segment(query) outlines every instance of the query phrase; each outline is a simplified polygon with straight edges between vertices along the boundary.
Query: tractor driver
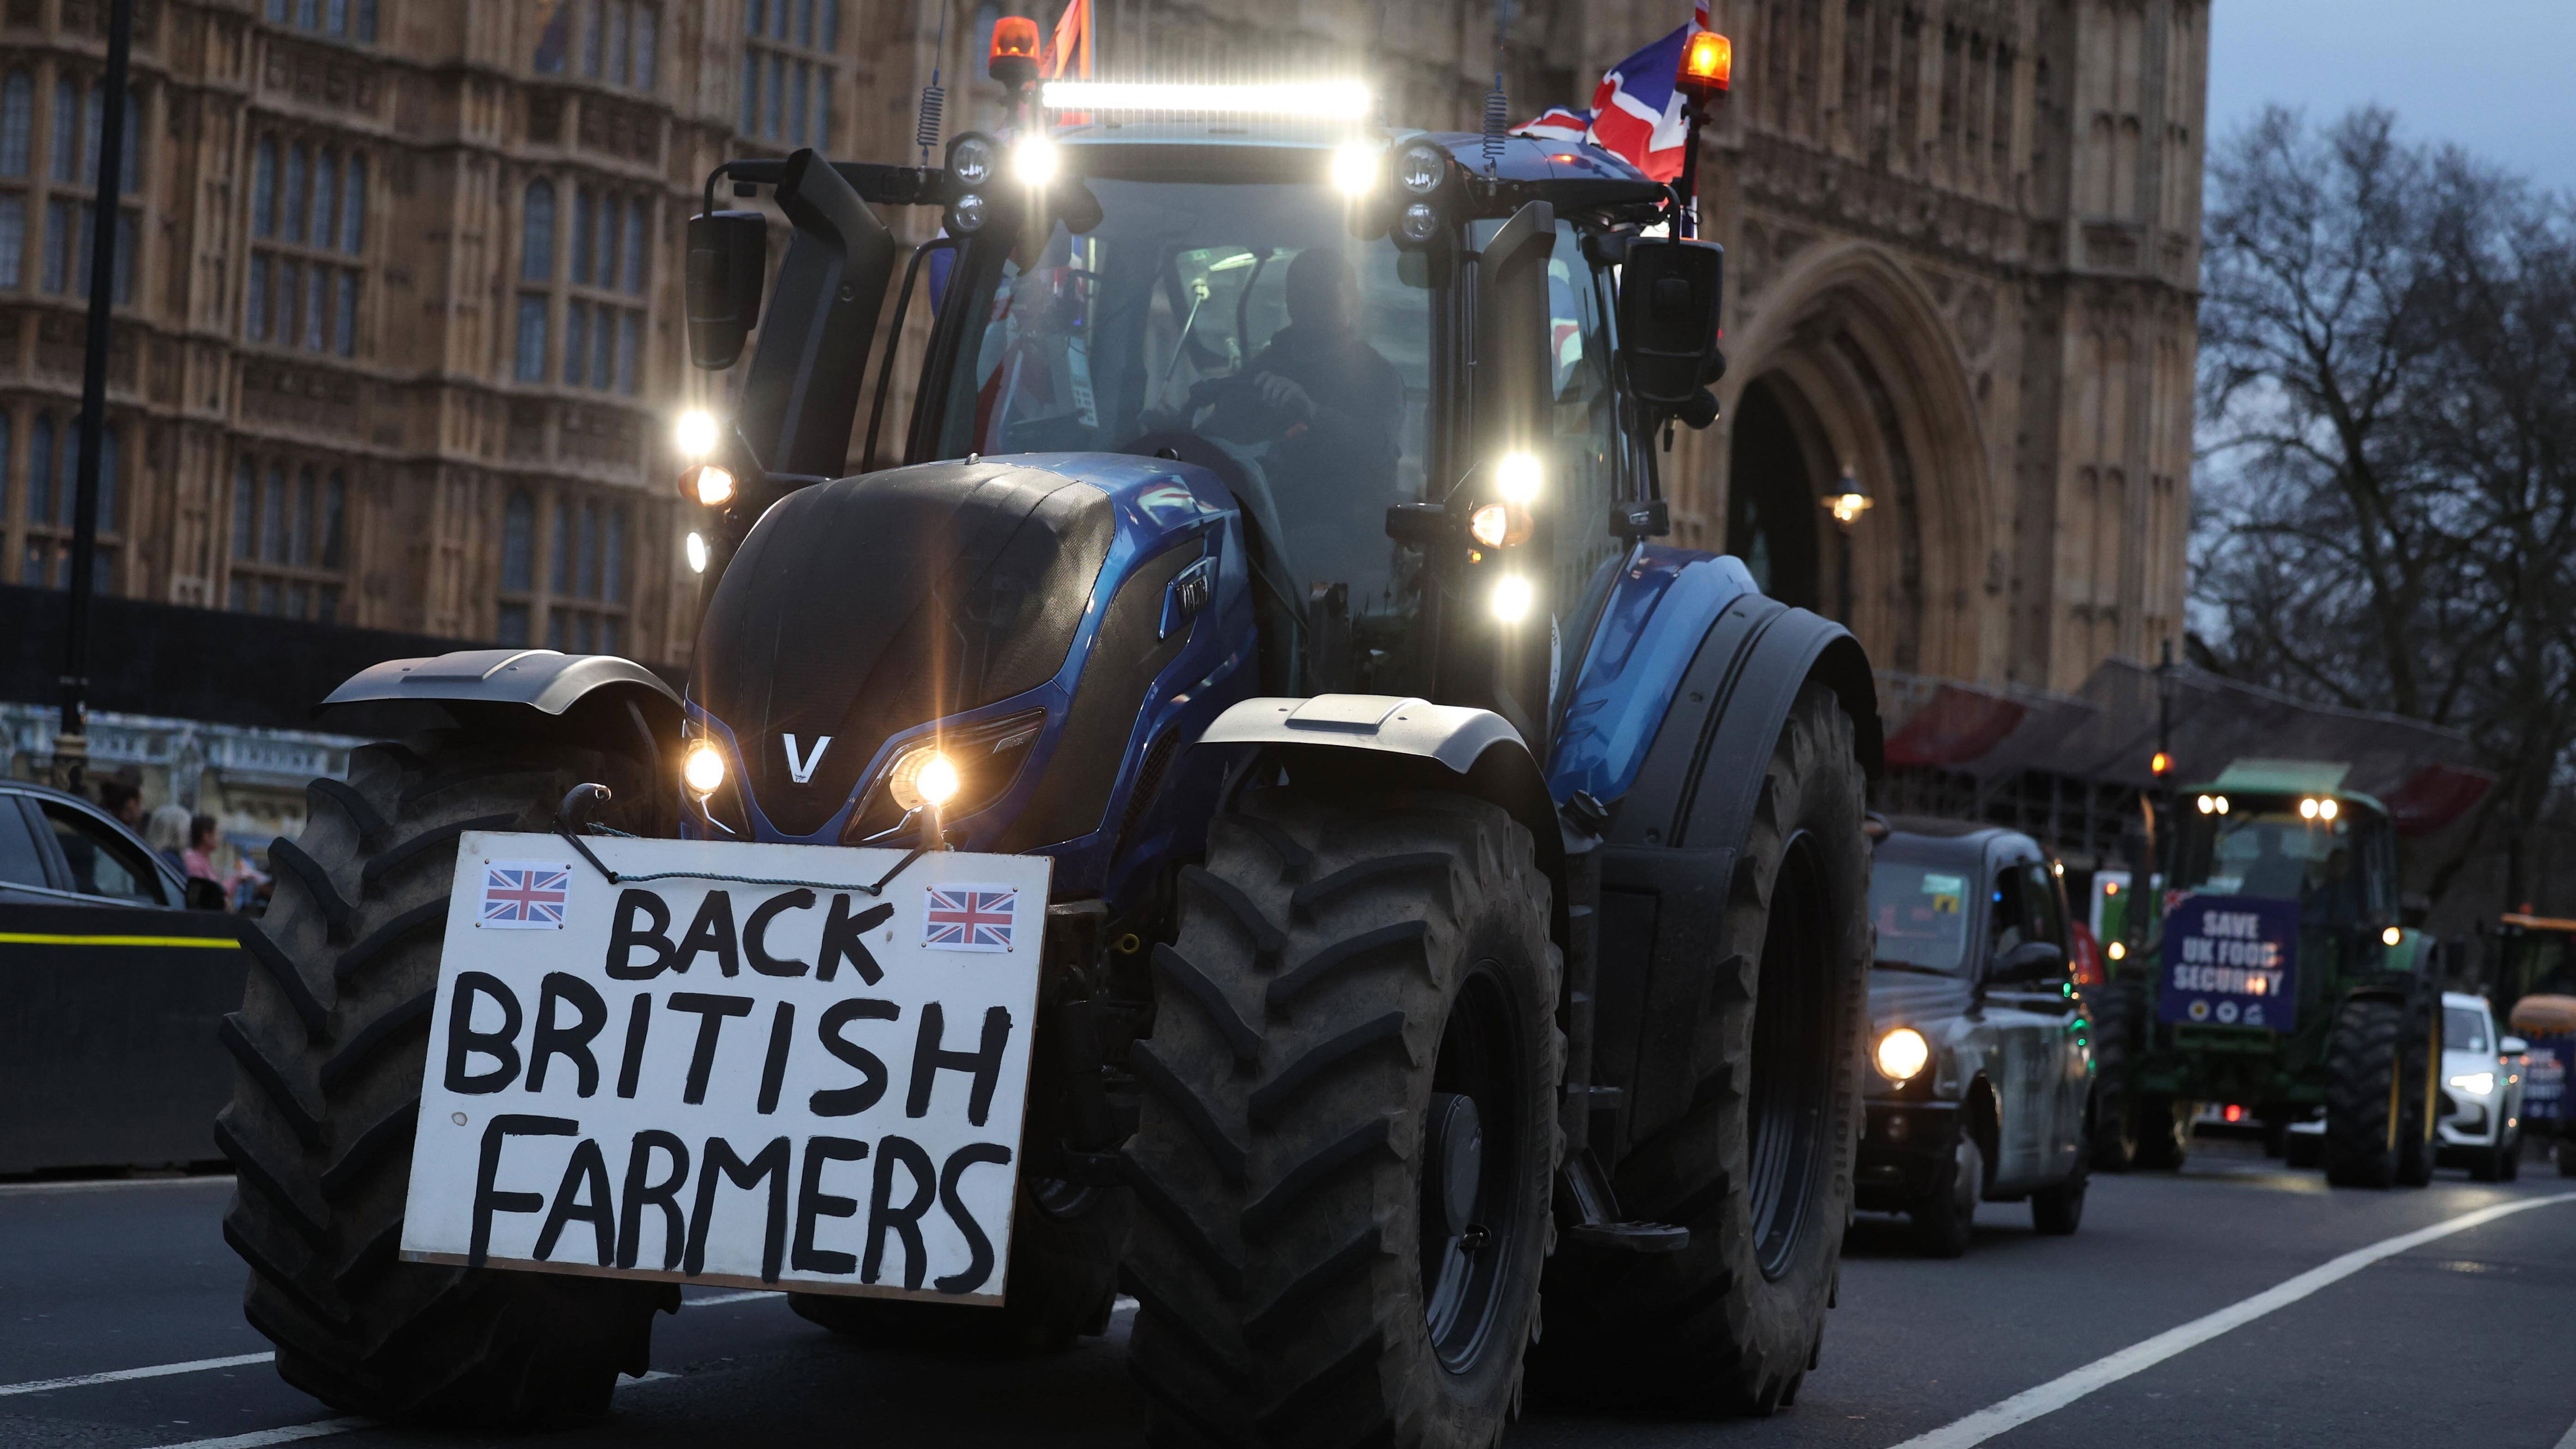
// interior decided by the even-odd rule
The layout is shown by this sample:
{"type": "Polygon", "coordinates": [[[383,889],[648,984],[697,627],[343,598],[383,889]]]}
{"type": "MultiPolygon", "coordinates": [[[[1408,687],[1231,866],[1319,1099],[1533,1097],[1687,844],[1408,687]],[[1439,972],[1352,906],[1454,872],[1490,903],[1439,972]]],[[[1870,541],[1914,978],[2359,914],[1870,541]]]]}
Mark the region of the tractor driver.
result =
{"type": "Polygon", "coordinates": [[[1267,467],[1289,499],[1331,488],[1366,496],[1393,492],[1398,456],[1397,431],[1406,389],[1401,374],[1361,336],[1356,324],[1359,307],[1358,281],[1348,261],[1333,246],[1315,245],[1296,254],[1283,278],[1287,321],[1254,356],[1218,404],[1208,431],[1241,441],[1276,440],[1267,467]]]}

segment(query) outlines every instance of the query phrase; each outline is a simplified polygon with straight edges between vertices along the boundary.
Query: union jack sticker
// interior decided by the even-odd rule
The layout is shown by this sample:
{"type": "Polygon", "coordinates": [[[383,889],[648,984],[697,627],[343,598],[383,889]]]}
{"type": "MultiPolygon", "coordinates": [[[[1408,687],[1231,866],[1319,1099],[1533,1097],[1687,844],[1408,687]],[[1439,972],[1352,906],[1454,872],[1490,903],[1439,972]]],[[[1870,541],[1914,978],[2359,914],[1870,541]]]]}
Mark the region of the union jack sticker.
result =
{"type": "Polygon", "coordinates": [[[926,887],[923,946],[928,949],[995,953],[1013,950],[1018,888],[995,885],[952,884],[926,887]]]}
{"type": "Polygon", "coordinates": [[[563,929],[569,893],[569,867],[555,863],[522,861],[486,861],[477,927],[497,929],[563,929]]]}

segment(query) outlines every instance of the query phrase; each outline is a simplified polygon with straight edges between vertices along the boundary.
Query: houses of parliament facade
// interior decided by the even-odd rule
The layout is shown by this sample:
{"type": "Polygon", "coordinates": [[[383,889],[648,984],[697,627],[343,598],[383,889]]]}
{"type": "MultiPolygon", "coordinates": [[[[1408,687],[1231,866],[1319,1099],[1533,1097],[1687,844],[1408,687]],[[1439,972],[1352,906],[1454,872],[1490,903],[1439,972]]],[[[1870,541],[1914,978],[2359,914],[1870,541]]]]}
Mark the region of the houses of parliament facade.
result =
{"type": "MultiPolygon", "coordinates": [[[[137,0],[102,468],[101,588],[156,603],[685,663],[697,601],[669,424],[686,405],[724,406],[729,381],[687,367],[680,276],[682,230],[716,161],[813,145],[843,159],[910,160],[917,89],[940,67],[952,131],[1000,117],[978,59],[996,7],[938,0],[137,0]]],[[[1994,685],[2070,690],[2105,656],[2148,657],[2181,627],[2207,0],[1716,0],[1714,22],[1736,39],[1736,90],[1705,142],[1706,231],[1729,247],[1728,372],[1718,426],[1685,439],[1665,471],[1679,543],[1743,554],[1782,596],[1846,616],[1883,669],[1994,685]],[[1816,501],[1850,476],[1877,504],[1845,533],[1816,501]]],[[[106,0],[0,0],[0,583],[60,587],[67,565],[106,0]]],[[[1688,17],[1678,3],[1535,1],[1512,6],[1498,48],[1491,5],[1098,0],[1100,74],[1292,67],[1369,75],[1388,123],[1470,127],[1500,57],[1517,115],[1585,100],[1601,70],[1688,17]]],[[[888,221],[917,242],[938,219],[910,213],[888,221]]]]}

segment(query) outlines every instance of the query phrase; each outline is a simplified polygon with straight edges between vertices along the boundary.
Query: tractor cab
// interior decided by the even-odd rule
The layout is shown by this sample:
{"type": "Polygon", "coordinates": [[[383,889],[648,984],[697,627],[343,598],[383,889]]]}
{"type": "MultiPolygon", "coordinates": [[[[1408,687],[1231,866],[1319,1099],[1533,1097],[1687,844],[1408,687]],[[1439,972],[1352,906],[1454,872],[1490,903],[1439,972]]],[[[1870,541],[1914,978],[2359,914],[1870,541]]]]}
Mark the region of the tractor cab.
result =
{"type": "Polygon", "coordinates": [[[2335,763],[2247,760],[2234,764],[2208,785],[2184,791],[2167,891],[2172,896],[2224,897],[2295,903],[2301,965],[2328,976],[2384,970],[2406,971],[2414,936],[2400,927],[2400,882],[2395,830],[2386,808],[2377,798],[2339,788],[2349,767],[2335,763]]]}

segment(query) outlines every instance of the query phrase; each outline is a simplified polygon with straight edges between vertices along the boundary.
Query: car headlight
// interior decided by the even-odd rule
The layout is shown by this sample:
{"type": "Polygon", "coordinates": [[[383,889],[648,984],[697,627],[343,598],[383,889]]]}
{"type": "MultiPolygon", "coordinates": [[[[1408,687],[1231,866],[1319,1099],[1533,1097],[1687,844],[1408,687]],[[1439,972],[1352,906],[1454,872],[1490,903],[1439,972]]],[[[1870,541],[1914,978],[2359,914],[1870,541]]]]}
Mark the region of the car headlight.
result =
{"type": "Polygon", "coordinates": [[[699,741],[690,746],[684,757],[682,773],[684,782],[692,792],[702,797],[711,795],[722,787],[727,772],[722,753],[706,741],[699,741]]]}
{"type": "Polygon", "coordinates": [[[2491,1095],[2495,1087],[2495,1075],[2491,1070],[2453,1075],[2449,1080],[2449,1086],[2475,1096],[2491,1095]]]}
{"type": "Polygon", "coordinates": [[[1873,1060],[1878,1071],[1892,1082],[1903,1083],[1921,1074],[1929,1063],[1930,1055],[1928,1042],[1921,1033],[1911,1027],[1896,1027],[1883,1034],[1875,1045],[1873,1060]]]}

